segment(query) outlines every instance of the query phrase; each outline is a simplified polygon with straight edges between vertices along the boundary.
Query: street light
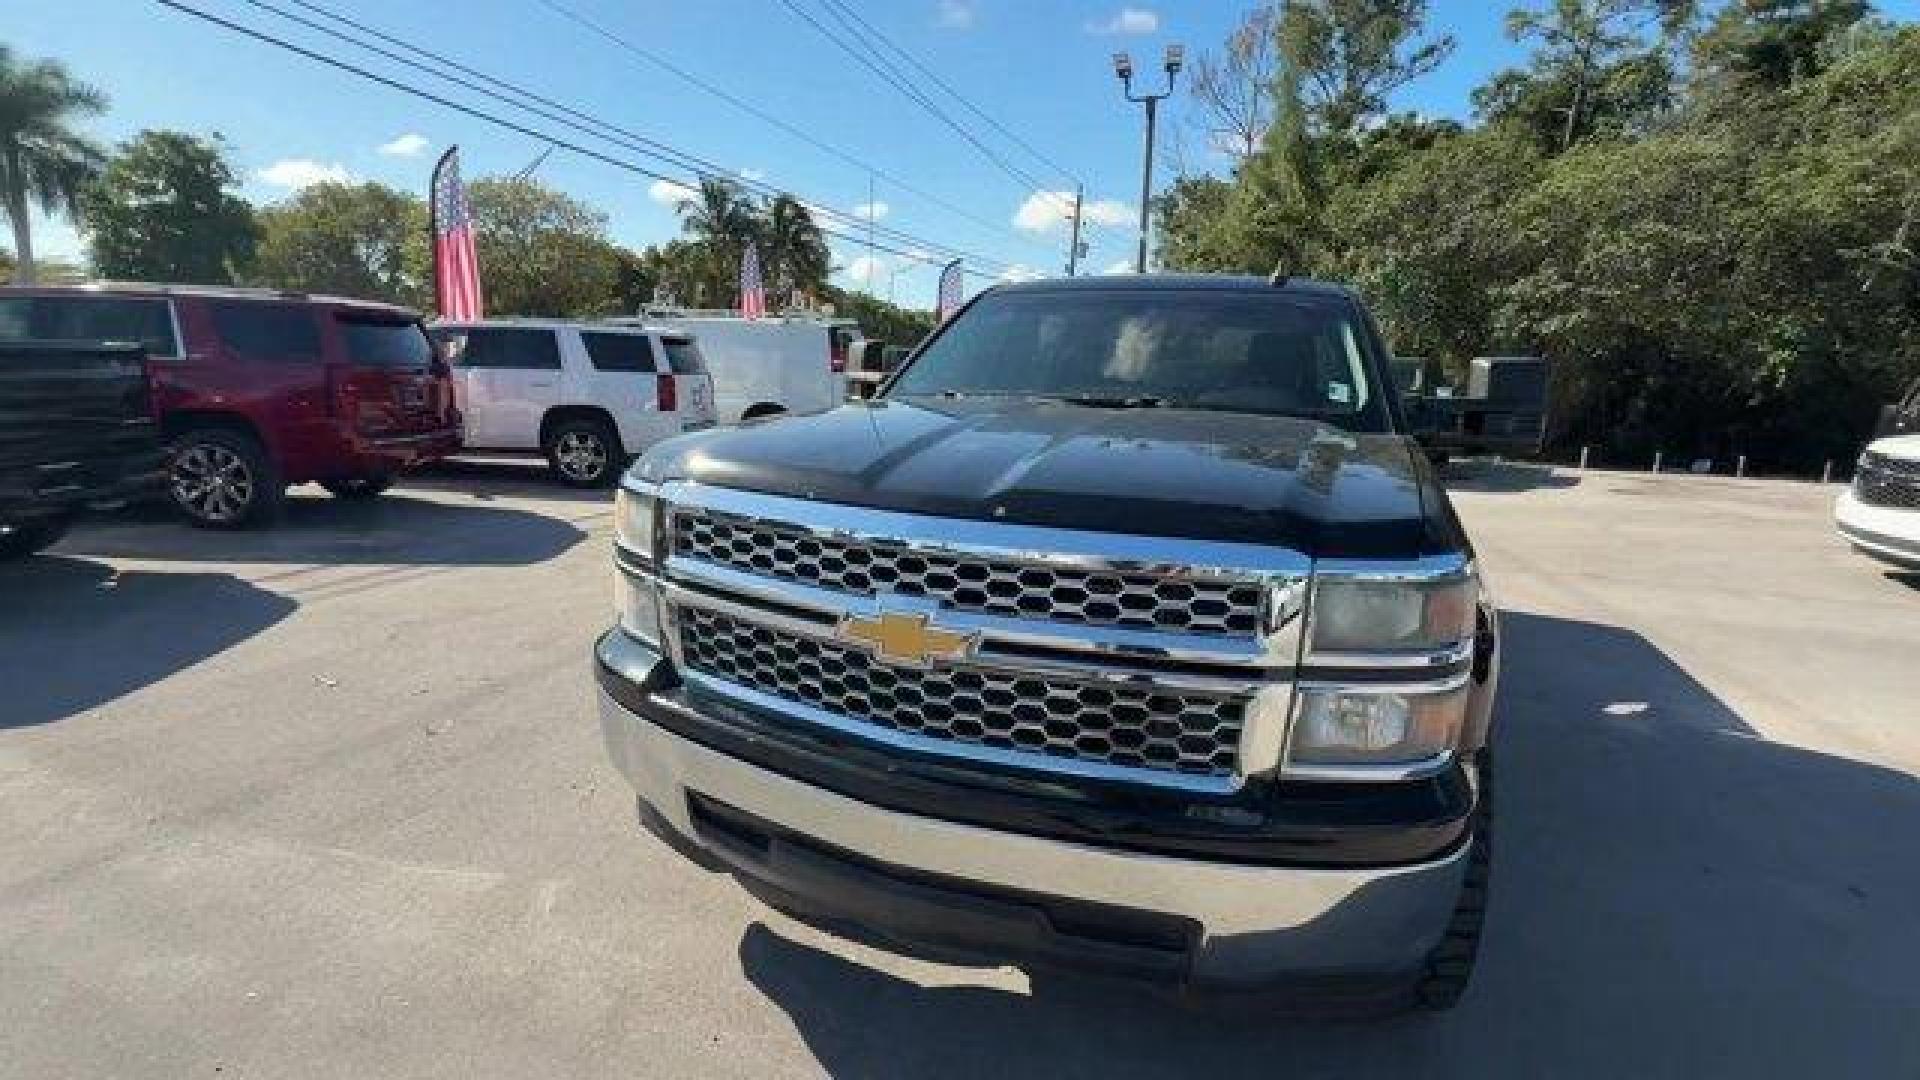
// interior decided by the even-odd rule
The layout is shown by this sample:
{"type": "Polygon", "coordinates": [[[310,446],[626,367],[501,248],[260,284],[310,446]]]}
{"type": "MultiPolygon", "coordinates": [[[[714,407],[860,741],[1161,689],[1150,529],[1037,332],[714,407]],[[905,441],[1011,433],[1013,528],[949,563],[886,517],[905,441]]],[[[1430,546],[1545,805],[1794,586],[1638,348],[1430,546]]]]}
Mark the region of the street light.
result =
{"type": "Polygon", "coordinates": [[[1178,44],[1169,44],[1166,49],[1163,64],[1166,80],[1165,89],[1159,93],[1135,94],[1133,87],[1133,62],[1126,52],[1114,53],[1113,62],[1116,75],[1123,83],[1127,101],[1145,104],[1146,127],[1136,272],[1146,273],[1150,220],[1149,207],[1152,184],[1153,162],[1158,102],[1172,94],[1175,77],[1184,64],[1184,48],[1178,44]]]}

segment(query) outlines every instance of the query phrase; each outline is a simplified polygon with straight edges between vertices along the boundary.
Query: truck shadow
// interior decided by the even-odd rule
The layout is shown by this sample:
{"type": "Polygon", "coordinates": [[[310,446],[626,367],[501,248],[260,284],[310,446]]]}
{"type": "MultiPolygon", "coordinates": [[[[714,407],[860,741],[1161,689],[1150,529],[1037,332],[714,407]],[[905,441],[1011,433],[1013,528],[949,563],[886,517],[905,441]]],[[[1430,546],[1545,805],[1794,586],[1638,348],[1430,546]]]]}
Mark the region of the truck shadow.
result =
{"type": "Polygon", "coordinates": [[[1498,746],[1500,803],[1493,897],[1478,975],[1454,1013],[1361,1023],[1309,1023],[1189,1006],[1125,985],[1034,978],[1030,994],[976,986],[927,987],[754,925],[739,946],[745,976],[788,1014],[823,1067],[834,1076],[1131,1075],[1389,1075],[1492,1076],[1897,1075],[1920,1061],[1913,974],[1920,966],[1920,863],[1911,853],[1920,828],[1920,783],[1911,775],[1763,740],[1727,705],[1639,635],[1614,627],[1509,611],[1498,746]]]}
{"type": "Polygon", "coordinates": [[[477,501],[488,502],[500,497],[547,502],[581,504],[610,503],[613,497],[612,489],[585,489],[569,487],[555,479],[544,459],[535,457],[468,457],[443,459],[406,474],[398,484],[402,489],[434,491],[466,496],[477,501]]]}
{"type": "Polygon", "coordinates": [[[280,520],[263,529],[223,532],[190,528],[166,505],[135,506],[119,514],[90,519],[61,544],[61,550],[84,556],[200,562],[268,564],[519,566],[542,562],[565,552],[587,536],[580,524],[610,516],[611,507],[587,502],[568,518],[506,507],[412,497],[399,490],[368,501],[341,500],[318,493],[317,489],[294,489],[280,520]]]}
{"type": "Polygon", "coordinates": [[[1447,490],[1498,493],[1512,493],[1542,489],[1564,489],[1579,485],[1582,479],[1577,472],[1544,464],[1476,459],[1464,459],[1450,462],[1442,472],[1442,479],[1447,490]]]}
{"type": "Polygon", "coordinates": [[[106,564],[58,556],[42,556],[0,566],[0,730],[52,723],[116,699],[216,655],[276,624],[294,611],[296,602],[222,573],[116,572],[106,564]]]}

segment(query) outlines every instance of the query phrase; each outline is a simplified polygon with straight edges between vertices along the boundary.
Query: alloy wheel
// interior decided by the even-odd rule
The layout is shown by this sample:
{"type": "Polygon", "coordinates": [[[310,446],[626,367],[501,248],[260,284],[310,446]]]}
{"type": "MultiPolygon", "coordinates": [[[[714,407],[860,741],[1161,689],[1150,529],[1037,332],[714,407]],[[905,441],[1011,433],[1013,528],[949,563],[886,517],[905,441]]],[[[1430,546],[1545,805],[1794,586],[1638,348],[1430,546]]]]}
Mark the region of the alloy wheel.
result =
{"type": "Polygon", "coordinates": [[[204,520],[217,523],[232,523],[244,517],[254,498],[255,480],[252,471],[241,456],[229,448],[211,443],[195,443],[183,450],[175,459],[172,471],[172,489],[176,501],[191,514],[204,520]]]}
{"type": "Polygon", "coordinates": [[[575,430],[566,432],[560,436],[555,448],[555,457],[560,469],[568,478],[581,483],[595,482],[604,472],[610,457],[603,439],[589,432],[575,430]]]}

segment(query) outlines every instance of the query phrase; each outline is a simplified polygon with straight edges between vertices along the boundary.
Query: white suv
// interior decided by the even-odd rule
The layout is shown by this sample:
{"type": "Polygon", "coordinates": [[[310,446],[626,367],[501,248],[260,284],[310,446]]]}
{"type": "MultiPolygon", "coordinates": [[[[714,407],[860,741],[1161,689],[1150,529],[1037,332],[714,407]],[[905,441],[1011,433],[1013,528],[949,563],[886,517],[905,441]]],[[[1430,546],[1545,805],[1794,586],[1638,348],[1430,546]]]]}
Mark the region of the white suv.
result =
{"type": "Polygon", "coordinates": [[[713,387],[692,335],[641,328],[542,320],[490,320],[437,324],[431,330],[451,365],[456,399],[465,421],[464,448],[479,451],[542,452],[559,480],[582,488],[613,483],[629,458],[664,438],[715,424],[713,387]]]}
{"type": "Polygon", "coordinates": [[[1839,496],[1835,512],[1837,528],[1842,537],[1862,553],[1910,570],[1920,570],[1920,433],[1881,439],[1869,445],[1860,460],[1853,485],[1839,496]]]}

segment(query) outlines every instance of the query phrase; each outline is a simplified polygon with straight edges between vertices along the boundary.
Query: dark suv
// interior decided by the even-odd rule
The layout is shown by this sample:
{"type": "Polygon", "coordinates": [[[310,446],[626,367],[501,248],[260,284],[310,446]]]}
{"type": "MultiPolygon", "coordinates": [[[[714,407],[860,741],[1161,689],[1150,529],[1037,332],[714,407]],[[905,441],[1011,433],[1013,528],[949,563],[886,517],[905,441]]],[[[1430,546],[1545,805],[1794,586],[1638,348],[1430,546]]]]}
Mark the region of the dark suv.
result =
{"type": "Polygon", "coordinates": [[[170,490],[175,503],[197,525],[232,529],[273,519],[289,485],[316,481],[341,498],[368,498],[385,490],[399,471],[458,449],[461,431],[448,374],[414,313],[388,305],[286,292],[145,285],[102,285],[0,290],[0,340],[131,341],[145,345],[151,373],[153,409],[172,448],[170,490]]]}
{"type": "Polygon", "coordinates": [[[641,820],[699,863],[726,870],[779,909],[914,951],[1096,969],[1207,990],[1269,987],[1312,1008],[1447,1007],[1462,993],[1474,960],[1490,871],[1489,737],[1498,667],[1497,620],[1469,541],[1398,408],[1384,343],[1357,297],[1336,286],[1252,278],[1152,276],[1010,284],[984,293],[922,345],[870,403],[674,438],[649,449],[625,479],[616,509],[618,625],[597,644],[602,729],[614,761],[638,791],[641,820]]]}

